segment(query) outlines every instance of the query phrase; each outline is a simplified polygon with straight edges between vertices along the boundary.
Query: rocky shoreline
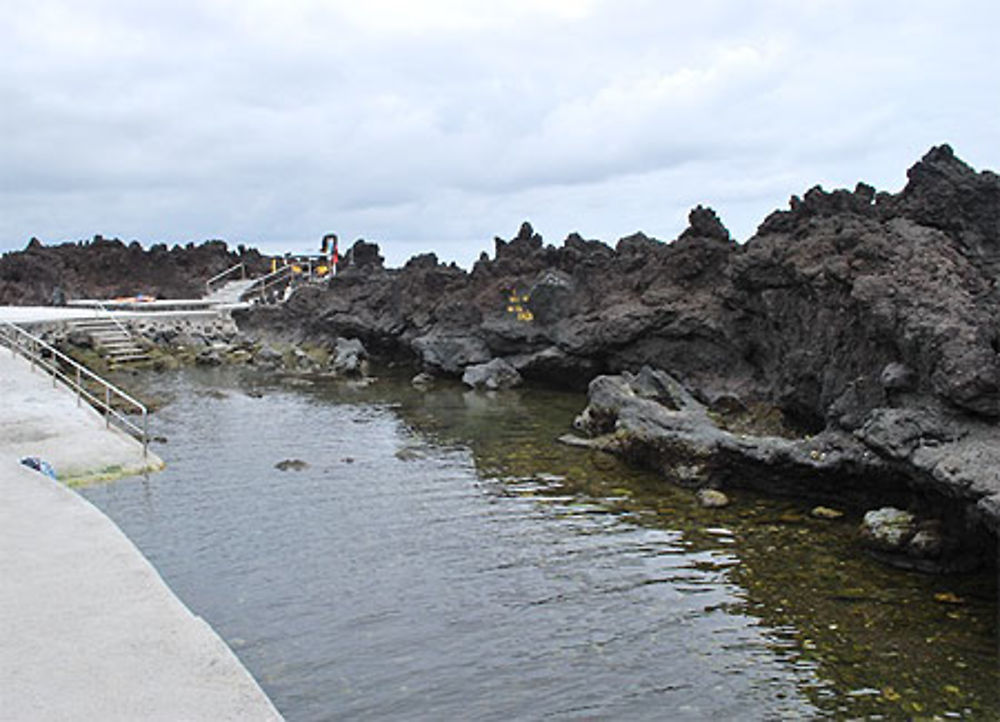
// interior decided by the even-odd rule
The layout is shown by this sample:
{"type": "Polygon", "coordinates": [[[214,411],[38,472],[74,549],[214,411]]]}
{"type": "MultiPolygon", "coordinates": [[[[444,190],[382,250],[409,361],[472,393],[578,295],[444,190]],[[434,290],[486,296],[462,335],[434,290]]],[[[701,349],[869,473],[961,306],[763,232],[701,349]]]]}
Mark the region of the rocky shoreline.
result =
{"type": "MultiPolygon", "coordinates": [[[[1000,519],[1000,307],[1000,177],[989,171],[975,172],[944,145],[932,149],[908,171],[908,185],[898,194],[878,193],[868,185],[828,193],[817,186],[766,218],[749,242],[736,244],[711,208],[692,209],[687,230],[667,244],[637,233],[611,246],[572,233],[560,247],[547,246],[526,222],[511,241],[496,239],[494,257],[484,255],[468,273],[429,254],[413,258],[401,269],[385,269],[377,245],[357,241],[329,283],[302,287],[283,304],[234,311],[232,326],[206,334],[183,329],[141,329],[150,346],[175,349],[163,356],[199,363],[248,363],[293,373],[362,375],[368,355],[382,363],[410,364],[422,384],[439,375],[465,379],[470,386],[499,390],[524,381],[590,390],[573,443],[597,447],[656,470],[671,481],[697,488],[751,487],[771,493],[799,496],[841,508],[891,504],[906,516],[895,547],[874,539],[873,550],[906,567],[931,570],[964,569],[994,558],[1000,519]]],[[[16,264],[3,257],[0,280],[9,279],[16,264]]],[[[218,257],[213,268],[233,259],[218,257]]]]}
{"type": "Polygon", "coordinates": [[[661,471],[670,480],[695,486],[751,485],[775,493],[814,496],[825,500],[882,499],[941,529],[940,542],[914,566],[965,567],[977,556],[991,556],[1000,521],[1000,326],[1000,290],[1000,177],[989,171],[977,172],[939,145],[909,170],[907,186],[898,194],[879,193],[861,182],[853,191],[812,189],[763,221],[756,235],[743,245],[735,243],[713,211],[699,206],[690,213],[690,225],[675,241],[665,244],[640,234],[621,239],[614,248],[573,234],[559,247],[547,246],[527,223],[511,241],[496,240],[494,258],[483,257],[470,272],[439,263],[433,255],[417,256],[399,270],[384,269],[377,246],[360,242],[352,250],[355,260],[325,287],[303,289],[281,307],[255,308],[236,315],[241,330],[293,341],[356,337],[379,358],[412,362],[428,374],[460,376],[469,368],[501,359],[527,381],[590,389],[589,416],[604,419],[586,431],[617,436],[609,449],[661,471]],[[670,375],[669,392],[635,392],[635,374],[647,366],[670,375]],[[604,392],[613,387],[620,393],[610,402],[604,392]]]}

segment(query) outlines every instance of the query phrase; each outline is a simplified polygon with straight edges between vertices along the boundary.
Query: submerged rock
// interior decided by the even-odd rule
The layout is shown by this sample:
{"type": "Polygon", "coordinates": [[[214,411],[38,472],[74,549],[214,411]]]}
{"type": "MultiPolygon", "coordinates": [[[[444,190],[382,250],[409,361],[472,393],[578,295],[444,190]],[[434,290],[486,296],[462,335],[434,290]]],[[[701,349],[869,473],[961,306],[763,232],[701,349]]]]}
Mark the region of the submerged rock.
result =
{"type": "Polygon", "coordinates": [[[223,359],[219,350],[214,348],[206,348],[199,351],[195,358],[195,364],[209,366],[218,366],[223,363],[223,359]]]}
{"type": "Polygon", "coordinates": [[[283,363],[283,356],[279,351],[268,345],[263,345],[256,353],[253,358],[254,364],[265,369],[274,369],[280,367],[283,363]]]}
{"type": "Polygon", "coordinates": [[[426,372],[420,372],[411,379],[411,383],[415,388],[424,389],[428,388],[434,384],[436,379],[433,375],[426,372]]]}
{"type": "Polygon", "coordinates": [[[481,388],[489,390],[497,390],[514,388],[522,383],[521,374],[505,359],[498,358],[484,364],[471,365],[465,368],[462,378],[463,383],[473,388],[481,388]]]}
{"type": "Polygon", "coordinates": [[[290,470],[295,471],[301,471],[310,467],[310,465],[306,462],[300,459],[285,459],[275,464],[275,468],[282,471],[286,471],[290,470]]]}
{"type": "Polygon", "coordinates": [[[699,504],[702,508],[710,509],[727,507],[730,503],[729,497],[724,493],[718,490],[705,488],[698,491],[696,496],[699,504]]]}
{"type": "Polygon", "coordinates": [[[902,552],[917,532],[916,519],[912,513],[891,507],[886,507],[880,509],[867,512],[864,516],[860,529],[861,539],[870,547],[878,551],[893,552],[902,552]]]}

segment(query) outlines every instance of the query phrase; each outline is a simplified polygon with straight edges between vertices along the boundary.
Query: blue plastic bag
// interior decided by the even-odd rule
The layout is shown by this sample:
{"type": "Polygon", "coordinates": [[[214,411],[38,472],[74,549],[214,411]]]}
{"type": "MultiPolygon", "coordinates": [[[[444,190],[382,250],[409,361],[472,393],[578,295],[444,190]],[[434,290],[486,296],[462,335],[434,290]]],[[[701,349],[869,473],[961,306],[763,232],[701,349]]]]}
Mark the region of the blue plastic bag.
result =
{"type": "Polygon", "coordinates": [[[20,459],[20,463],[49,477],[57,481],[57,476],[53,467],[47,462],[37,457],[30,456],[20,459]]]}

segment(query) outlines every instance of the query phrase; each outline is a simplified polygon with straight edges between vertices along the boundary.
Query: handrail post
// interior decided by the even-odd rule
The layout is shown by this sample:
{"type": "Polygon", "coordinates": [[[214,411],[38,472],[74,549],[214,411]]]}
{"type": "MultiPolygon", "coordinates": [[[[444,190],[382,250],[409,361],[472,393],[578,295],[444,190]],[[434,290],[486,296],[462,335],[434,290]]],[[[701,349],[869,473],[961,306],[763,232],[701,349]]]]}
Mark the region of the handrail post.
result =
{"type": "Polygon", "coordinates": [[[104,388],[103,415],[109,429],[112,413],[111,397],[112,393],[130,407],[136,408],[143,417],[142,427],[119,414],[115,413],[116,424],[132,436],[142,436],[144,459],[148,452],[148,410],[145,405],[86,368],[54,347],[10,322],[0,320],[0,343],[8,343],[14,358],[20,355],[28,362],[32,374],[38,364],[43,370],[51,372],[55,386],[61,381],[77,394],[77,405],[85,397],[98,413],[102,412],[100,397],[84,388],[84,376],[104,388]],[[75,370],[75,379],[68,373],[70,368],[75,370]],[[66,373],[60,369],[59,363],[65,364],[66,373]],[[49,361],[45,357],[45,353],[49,353],[49,361]]]}

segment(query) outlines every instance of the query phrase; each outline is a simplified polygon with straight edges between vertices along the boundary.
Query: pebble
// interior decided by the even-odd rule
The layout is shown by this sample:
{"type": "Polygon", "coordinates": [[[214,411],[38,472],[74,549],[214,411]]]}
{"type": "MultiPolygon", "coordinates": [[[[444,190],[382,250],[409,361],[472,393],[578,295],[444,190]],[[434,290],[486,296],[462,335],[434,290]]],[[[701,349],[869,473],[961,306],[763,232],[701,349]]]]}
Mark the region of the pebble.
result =
{"type": "Polygon", "coordinates": [[[844,516],[844,512],[829,507],[821,506],[816,506],[810,511],[810,515],[814,518],[826,520],[835,520],[844,516]]]}
{"type": "Polygon", "coordinates": [[[706,509],[727,507],[730,503],[730,500],[726,494],[718,490],[712,489],[702,489],[697,492],[697,500],[701,507],[706,509]]]}

